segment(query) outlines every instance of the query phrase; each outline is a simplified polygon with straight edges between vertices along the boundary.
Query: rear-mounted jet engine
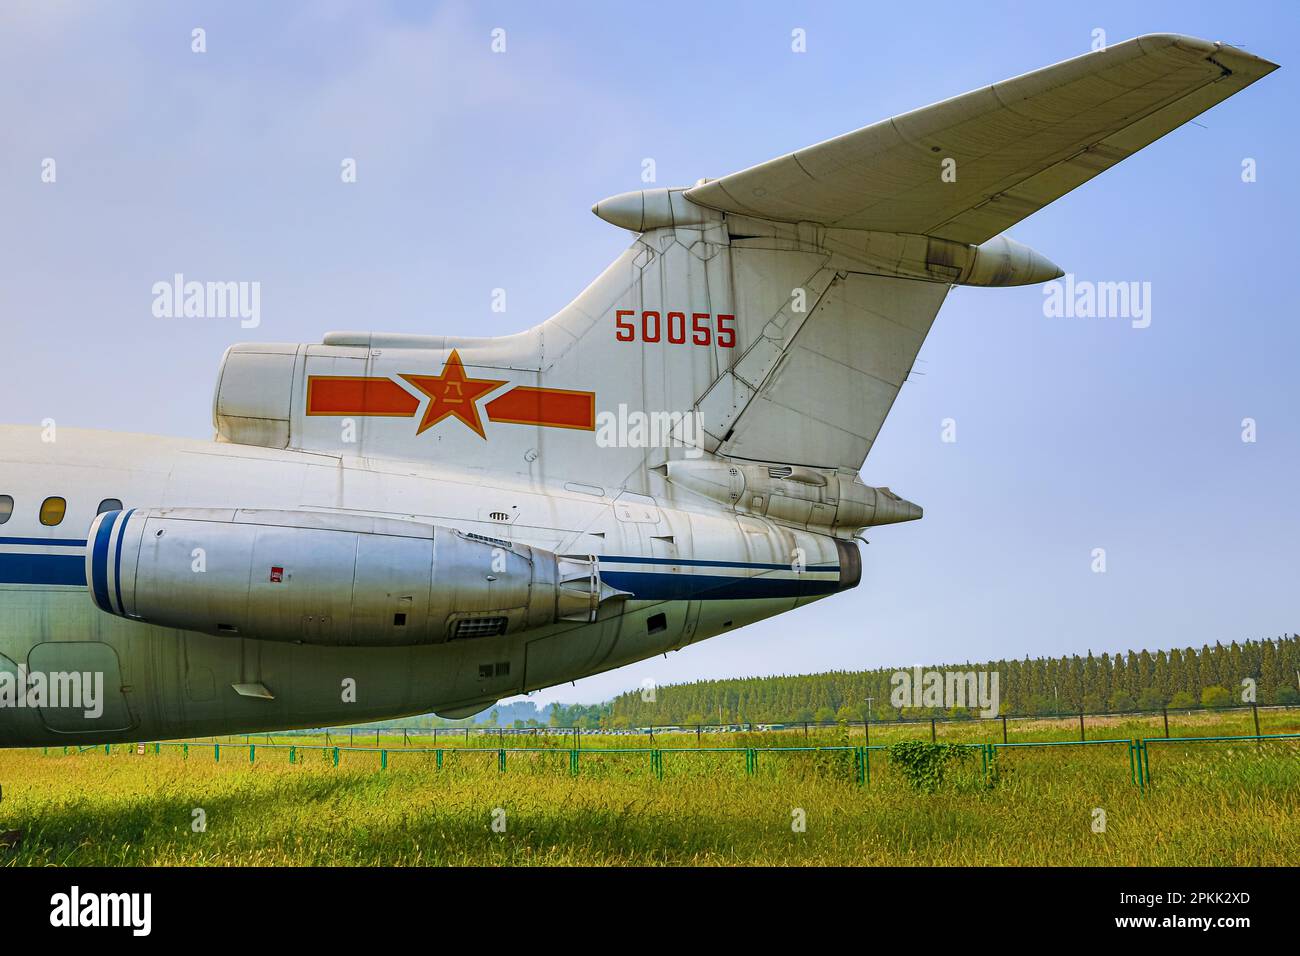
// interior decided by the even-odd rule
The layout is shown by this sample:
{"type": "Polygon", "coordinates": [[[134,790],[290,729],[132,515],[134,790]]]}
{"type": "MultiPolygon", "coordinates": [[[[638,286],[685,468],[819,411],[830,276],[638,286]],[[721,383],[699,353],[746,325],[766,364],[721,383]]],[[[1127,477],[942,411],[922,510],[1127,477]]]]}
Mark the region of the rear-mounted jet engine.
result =
{"type": "Polygon", "coordinates": [[[298,511],[187,509],[112,511],[99,516],[91,527],[87,552],[87,578],[92,601],[103,611],[151,624],[212,634],[318,645],[385,646],[416,645],[511,633],[564,621],[595,622],[603,604],[629,596],[602,583],[594,556],[563,556],[541,549],[406,520],[298,511]]]}

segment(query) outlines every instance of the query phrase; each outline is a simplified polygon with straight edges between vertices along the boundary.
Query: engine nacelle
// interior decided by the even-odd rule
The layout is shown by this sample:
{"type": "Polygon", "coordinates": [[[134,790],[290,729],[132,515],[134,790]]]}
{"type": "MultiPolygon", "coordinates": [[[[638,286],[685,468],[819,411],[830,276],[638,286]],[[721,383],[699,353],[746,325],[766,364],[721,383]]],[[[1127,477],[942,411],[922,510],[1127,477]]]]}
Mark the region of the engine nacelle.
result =
{"type": "Polygon", "coordinates": [[[921,507],[898,496],[889,489],[867,486],[856,476],[846,476],[831,470],[788,465],[699,460],[679,460],[666,463],[664,473],[670,484],[695,492],[734,509],[738,513],[761,515],[781,524],[830,534],[839,537],[851,537],[862,528],[919,519],[923,514],[921,507]]]}
{"type": "Polygon", "coordinates": [[[563,556],[537,548],[406,520],[312,512],[215,509],[154,509],[108,512],[97,517],[90,530],[87,551],[87,579],[92,600],[103,611],[156,625],[224,636],[324,645],[377,646],[417,645],[511,633],[564,621],[594,622],[602,603],[628,595],[602,584],[596,558],[563,556]]]}

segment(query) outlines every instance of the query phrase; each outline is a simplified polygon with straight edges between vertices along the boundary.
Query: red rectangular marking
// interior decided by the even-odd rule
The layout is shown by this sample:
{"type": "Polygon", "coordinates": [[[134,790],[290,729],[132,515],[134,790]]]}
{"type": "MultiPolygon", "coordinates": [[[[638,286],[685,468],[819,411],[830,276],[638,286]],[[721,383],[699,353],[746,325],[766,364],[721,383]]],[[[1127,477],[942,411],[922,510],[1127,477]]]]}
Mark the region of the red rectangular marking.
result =
{"type": "Polygon", "coordinates": [[[488,402],[485,407],[489,420],[495,422],[590,430],[595,430],[595,396],[594,392],[523,386],[519,386],[488,402]]]}
{"type": "Polygon", "coordinates": [[[350,376],[308,376],[306,415],[392,417],[410,417],[416,414],[420,400],[389,378],[350,376]]]}

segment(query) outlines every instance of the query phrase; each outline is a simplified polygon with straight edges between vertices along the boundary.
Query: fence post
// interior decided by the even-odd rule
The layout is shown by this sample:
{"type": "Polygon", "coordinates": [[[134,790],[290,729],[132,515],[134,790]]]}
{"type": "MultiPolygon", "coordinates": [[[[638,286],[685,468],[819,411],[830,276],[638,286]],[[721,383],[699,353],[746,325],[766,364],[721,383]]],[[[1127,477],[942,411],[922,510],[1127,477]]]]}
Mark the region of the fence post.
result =
{"type": "MultiPolygon", "coordinates": [[[[1255,734],[1257,738],[1260,736],[1260,727],[1257,703],[1252,703],[1252,708],[1255,730],[1255,734]]],[[[1261,744],[1261,741],[1257,740],[1257,745],[1261,744]]]]}
{"type": "Polygon", "coordinates": [[[296,746],[291,746],[289,750],[289,762],[291,765],[296,763],[296,746]]]}
{"type": "Polygon", "coordinates": [[[1084,720],[1084,714],[1081,710],[1079,717],[1080,731],[1080,740],[1082,741],[1086,740],[1084,720]]]}
{"type": "Polygon", "coordinates": [[[381,749],[381,770],[386,770],[387,766],[387,761],[388,753],[387,749],[381,749]]]}
{"type": "Polygon", "coordinates": [[[1168,711],[1167,706],[1163,708],[1164,734],[1165,738],[1169,738],[1168,711]]]}
{"type": "Polygon", "coordinates": [[[937,738],[936,723],[936,719],[932,716],[931,721],[932,739],[932,743],[936,742],[937,738]]]}
{"type": "Polygon", "coordinates": [[[701,745],[701,732],[702,734],[701,726],[697,723],[697,750],[701,745]]]}
{"type": "Polygon", "coordinates": [[[580,766],[580,751],[576,748],[570,750],[570,771],[572,775],[576,776],[579,774],[580,766]]]}
{"type": "Polygon", "coordinates": [[[220,742],[214,744],[214,762],[219,762],[220,756],[220,742]]]}
{"type": "Polygon", "coordinates": [[[443,749],[435,749],[436,763],[436,769],[441,770],[443,763],[443,749]]]}
{"type": "Polygon", "coordinates": [[[337,768],[339,765],[340,753],[340,747],[333,747],[333,765],[337,768]]]}
{"type": "Polygon", "coordinates": [[[183,744],[183,759],[188,759],[189,746],[188,744],[183,744]]]}
{"type": "Polygon", "coordinates": [[[255,763],[255,744],[249,743],[249,760],[250,764],[255,763]]]}
{"type": "Polygon", "coordinates": [[[498,749],[498,768],[500,773],[506,773],[506,751],[503,749],[498,749]]]}
{"type": "Polygon", "coordinates": [[[1005,714],[1001,716],[1003,735],[1003,741],[1005,745],[1008,742],[1007,733],[1007,718],[1005,714]]]}

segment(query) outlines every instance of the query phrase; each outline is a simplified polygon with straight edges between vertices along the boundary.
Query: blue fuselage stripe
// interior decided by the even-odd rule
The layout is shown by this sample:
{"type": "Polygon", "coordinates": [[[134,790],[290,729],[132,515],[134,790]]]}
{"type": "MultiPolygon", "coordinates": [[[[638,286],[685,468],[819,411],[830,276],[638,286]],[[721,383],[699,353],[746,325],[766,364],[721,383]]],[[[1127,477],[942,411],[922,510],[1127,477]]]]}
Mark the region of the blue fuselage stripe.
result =
{"type": "Polygon", "coordinates": [[[9,545],[36,546],[85,547],[88,543],[86,539],[33,538],[29,537],[0,537],[0,546],[9,545]]]}
{"type": "Polygon", "coordinates": [[[631,593],[636,600],[663,601],[696,600],[739,600],[763,598],[807,597],[834,593],[840,589],[840,581],[762,576],[744,577],[677,573],[602,571],[601,580],[611,586],[631,593]]]}
{"type": "MultiPolygon", "coordinates": [[[[660,601],[683,600],[735,600],[821,596],[839,591],[839,581],[804,577],[792,578],[762,574],[753,576],[704,574],[667,571],[625,571],[603,567],[608,563],[775,570],[789,571],[789,565],[632,556],[599,556],[602,580],[611,586],[631,593],[636,600],[660,601]]],[[[87,585],[83,555],[0,554],[0,584],[51,585],[87,585]]],[[[93,579],[96,602],[106,609],[110,608],[107,574],[109,541],[118,516],[107,517],[99,526],[94,542],[93,579]]],[[[42,545],[83,545],[87,543],[53,539],[0,539],[0,543],[22,543],[42,545]]],[[[121,585],[122,538],[120,534],[114,558],[117,586],[117,608],[122,608],[121,585]]],[[[809,566],[808,571],[839,572],[838,566],[809,566]]],[[[122,521],[123,530],[133,511],[128,511],[122,521]]]]}
{"type": "Polygon", "coordinates": [[[84,555],[0,554],[0,584],[43,585],[65,585],[86,586],[84,555]]]}

